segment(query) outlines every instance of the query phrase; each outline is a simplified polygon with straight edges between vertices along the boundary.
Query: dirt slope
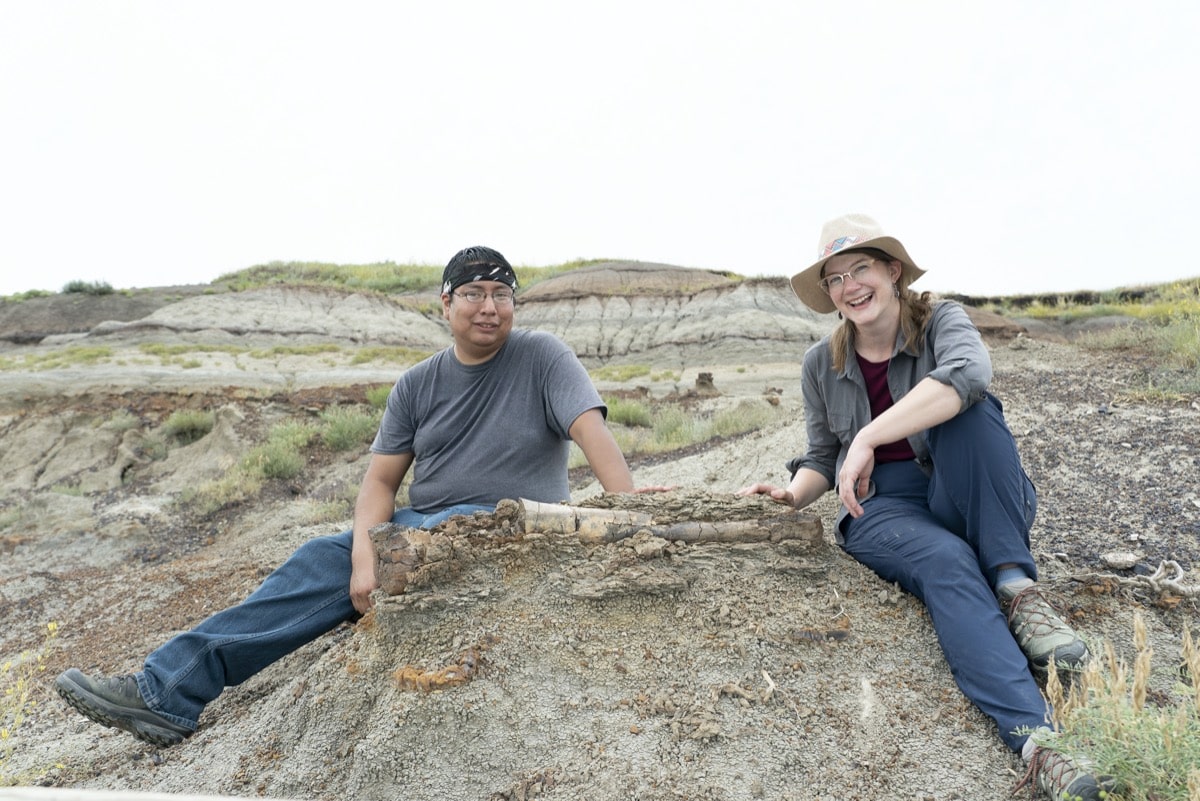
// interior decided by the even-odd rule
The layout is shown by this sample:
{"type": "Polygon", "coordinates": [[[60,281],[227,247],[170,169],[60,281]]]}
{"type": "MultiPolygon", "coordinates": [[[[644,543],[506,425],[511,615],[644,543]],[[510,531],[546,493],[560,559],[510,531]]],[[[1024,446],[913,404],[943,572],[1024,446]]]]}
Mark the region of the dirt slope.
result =
{"type": "MultiPolygon", "coordinates": [[[[346,501],[365,469],[365,454],[317,454],[300,478],[267,487],[254,501],[206,518],[177,503],[181,493],[225,472],[273,423],[362,399],[366,386],[390,383],[403,365],[355,356],[380,345],[432,350],[449,341],[439,321],[402,302],[275,288],[257,293],[188,296],[146,314],[31,343],[9,337],[0,360],[44,359],[84,342],[108,347],[108,357],[44,370],[0,370],[0,662],[39,645],[44,621],[59,621],[37,708],[21,729],[6,769],[60,787],[322,799],[737,799],[1006,799],[1021,767],[953,684],[919,603],[876,579],[826,541],[813,549],[785,543],[698,545],[642,540],[590,548],[564,537],[487,537],[502,526],[483,520],[462,534],[456,558],[423,585],[381,602],[371,618],[321,639],[222,696],[205,712],[200,731],[183,746],[161,751],[83,720],[50,694],[49,683],[62,668],[128,672],[165,637],[242,598],[303,540],[347,527],[349,510],[329,520],[328,504],[346,501]],[[218,425],[197,443],[150,455],[146,448],[172,409],[213,408],[218,425]],[[466,665],[470,681],[438,687],[437,670],[466,665]],[[271,348],[296,342],[335,345],[321,353],[271,348]],[[164,357],[146,345],[192,347],[185,357],[164,357]]],[[[1070,345],[1009,332],[991,337],[999,394],[1041,497],[1034,549],[1044,578],[1086,637],[1127,643],[1133,613],[1146,615],[1156,653],[1156,683],[1168,699],[1183,624],[1196,619],[1197,601],[1155,591],[1146,576],[1166,558],[1181,561],[1186,586],[1196,586],[1200,525],[1200,404],[1152,405],[1118,400],[1139,378],[1131,364],[1113,364],[1070,345]],[[1111,569],[1102,555],[1132,551],[1134,567],[1111,569]]],[[[654,373],[628,382],[600,380],[601,391],[639,393],[652,400],[685,397],[697,417],[746,404],[777,404],[772,427],[670,458],[634,462],[637,482],[680,487],[651,501],[660,519],[754,520],[769,510],[731,493],[751,480],[784,480],[783,462],[804,445],[797,367],[802,351],[832,322],[802,313],[782,281],[742,282],[683,270],[674,292],[638,283],[667,275],[659,266],[616,276],[624,294],[546,284],[518,307],[518,324],[559,332],[593,365],[652,364],[654,373]],[[712,373],[716,396],[690,393],[700,372],[712,373]]],[[[583,477],[574,491],[579,503],[607,504],[583,477]]],[[[828,498],[815,509],[828,528],[835,510],[828,498]]]]}

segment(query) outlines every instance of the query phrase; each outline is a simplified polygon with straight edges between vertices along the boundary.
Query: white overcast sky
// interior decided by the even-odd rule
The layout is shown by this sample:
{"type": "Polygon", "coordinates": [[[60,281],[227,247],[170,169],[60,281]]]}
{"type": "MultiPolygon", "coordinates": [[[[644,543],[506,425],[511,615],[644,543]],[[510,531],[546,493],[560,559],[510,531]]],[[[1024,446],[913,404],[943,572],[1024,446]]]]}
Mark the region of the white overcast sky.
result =
{"type": "Polygon", "coordinates": [[[37,288],[57,291],[70,280],[105,281],[118,288],[209,282],[224,273],[275,260],[444,263],[463,245],[490,244],[516,264],[547,265],[577,258],[625,258],[762,275],[789,275],[812,263],[822,222],[852,210],[874,215],[928,273],[918,286],[938,291],[1004,293],[1110,288],[1200,275],[1200,261],[1189,241],[1199,214],[1200,3],[1190,2],[815,2],[495,1],[342,2],[0,0],[0,295],[37,288]]]}

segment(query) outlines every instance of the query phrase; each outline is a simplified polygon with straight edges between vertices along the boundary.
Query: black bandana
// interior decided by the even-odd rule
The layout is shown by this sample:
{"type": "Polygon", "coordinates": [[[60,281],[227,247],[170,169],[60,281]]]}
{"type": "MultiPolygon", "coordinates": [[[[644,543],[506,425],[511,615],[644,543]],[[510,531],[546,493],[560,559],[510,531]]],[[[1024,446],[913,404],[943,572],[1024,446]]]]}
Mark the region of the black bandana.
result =
{"type": "Polygon", "coordinates": [[[494,281],[504,283],[515,291],[519,285],[514,271],[502,254],[490,248],[479,246],[474,246],[459,251],[445,267],[442,278],[442,293],[447,293],[464,284],[480,281],[494,281]]]}

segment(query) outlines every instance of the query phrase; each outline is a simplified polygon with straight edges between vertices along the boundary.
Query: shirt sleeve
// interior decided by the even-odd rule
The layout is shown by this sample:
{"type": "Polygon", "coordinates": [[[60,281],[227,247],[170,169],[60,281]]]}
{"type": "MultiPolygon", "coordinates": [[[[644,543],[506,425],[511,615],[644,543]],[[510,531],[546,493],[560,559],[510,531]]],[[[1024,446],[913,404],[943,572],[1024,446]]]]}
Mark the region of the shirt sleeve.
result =
{"type": "Polygon", "coordinates": [[[936,305],[926,329],[925,347],[932,350],[934,365],[928,376],[955,389],[961,401],[961,410],[965,410],[983,398],[992,378],[992,367],[990,355],[977,329],[961,305],[954,302],[943,302],[936,305]]]}
{"type": "Polygon", "coordinates": [[[412,414],[413,406],[411,394],[412,386],[412,373],[405,373],[394,385],[388,396],[380,425],[370,449],[371,452],[387,455],[414,452],[415,422],[412,414]]]}
{"type": "Polygon", "coordinates": [[[830,486],[835,486],[836,462],[841,449],[841,443],[830,422],[829,405],[824,386],[824,381],[833,375],[819,348],[828,349],[828,343],[824,340],[809,349],[805,356],[802,371],[802,394],[805,412],[807,447],[805,454],[792,459],[786,465],[792,476],[802,467],[814,470],[826,478],[830,486]]]}
{"type": "Polygon", "coordinates": [[[541,339],[549,360],[544,385],[547,424],[563,439],[569,439],[569,428],[579,416],[590,409],[597,408],[607,417],[607,408],[578,357],[560,340],[546,336],[541,339]]]}

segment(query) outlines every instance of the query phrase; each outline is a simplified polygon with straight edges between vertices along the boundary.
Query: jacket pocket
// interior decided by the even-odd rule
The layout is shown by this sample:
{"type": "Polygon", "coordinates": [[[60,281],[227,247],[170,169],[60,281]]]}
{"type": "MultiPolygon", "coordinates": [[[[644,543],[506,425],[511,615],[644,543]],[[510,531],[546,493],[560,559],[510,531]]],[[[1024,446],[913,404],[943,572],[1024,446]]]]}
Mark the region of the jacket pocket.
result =
{"type": "Polygon", "coordinates": [[[848,413],[830,412],[828,415],[828,422],[831,431],[838,435],[839,439],[843,442],[848,442],[853,438],[850,436],[853,425],[853,415],[848,413]]]}

